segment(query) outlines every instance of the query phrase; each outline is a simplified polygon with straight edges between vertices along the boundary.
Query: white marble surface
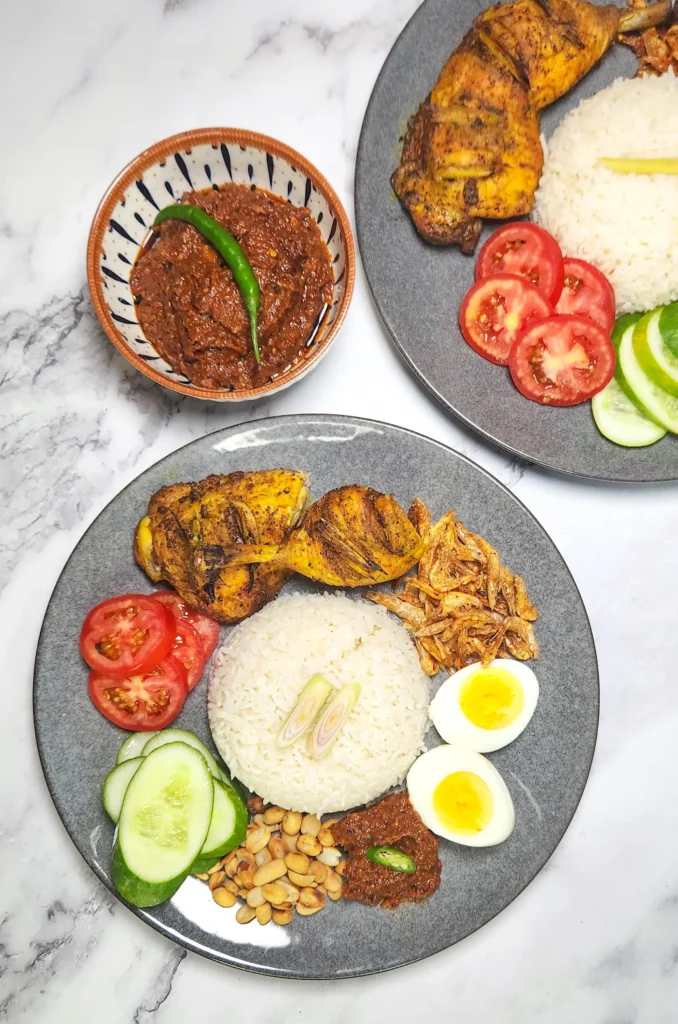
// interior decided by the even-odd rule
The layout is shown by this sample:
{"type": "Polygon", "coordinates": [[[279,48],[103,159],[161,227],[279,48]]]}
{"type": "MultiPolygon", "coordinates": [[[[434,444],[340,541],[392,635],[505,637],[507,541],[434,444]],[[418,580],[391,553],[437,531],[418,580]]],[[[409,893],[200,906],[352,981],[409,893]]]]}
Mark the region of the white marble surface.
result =
{"type": "Polygon", "coordinates": [[[84,257],[88,226],[101,193],[124,163],[151,142],[185,128],[216,124],[243,126],[275,135],[301,150],[329,177],[352,213],[353,166],[362,114],[378,69],[417,0],[348,0],[332,5],[311,0],[131,0],[115,2],[26,0],[3,5],[0,60],[3,157],[0,166],[0,551],[0,646],[3,670],[0,726],[0,1020],[48,1024],[96,1020],[98,1024],[241,1020],[266,1023],[375,1024],[415,1020],[422,1013],[461,1024],[493,1020],[508,1024],[668,1024],[678,1019],[678,792],[675,581],[678,576],[676,487],[606,487],[571,481],[524,466],[481,444],[452,421],[421,391],[400,364],[377,318],[360,271],[350,316],[332,353],[310,377],[272,401],[230,409],[173,397],[128,368],[94,323],[85,284],[84,257]],[[42,615],[60,568],[87,524],[127,480],[181,444],[230,422],[292,411],[355,413],[390,420],[431,435],[468,454],[508,484],[539,518],[567,558],[589,610],[601,660],[602,720],[593,774],[574,822],[548,867],[513,905],[476,935],[426,962],[380,977],[340,983],[302,984],[249,976],[186,954],[119,907],[76,854],[49,800],[35,749],[31,713],[32,662],[42,615]],[[365,355],[368,371],[355,375],[352,356],[365,355]]]}

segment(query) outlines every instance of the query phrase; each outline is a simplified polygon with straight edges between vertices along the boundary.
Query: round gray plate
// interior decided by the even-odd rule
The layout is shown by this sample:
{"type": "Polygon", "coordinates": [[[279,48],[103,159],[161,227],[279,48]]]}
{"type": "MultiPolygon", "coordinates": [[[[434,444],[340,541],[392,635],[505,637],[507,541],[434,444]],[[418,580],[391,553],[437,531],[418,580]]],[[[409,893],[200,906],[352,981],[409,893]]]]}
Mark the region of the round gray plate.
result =
{"type": "MultiPolygon", "coordinates": [[[[454,507],[463,521],[495,545],[508,565],[524,576],[541,614],[537,627],[543,656],[537,666],[542,695],[531,724],[513,744],[490,757],[505,778],[516,807],[516,828],[504,845],[475,850],[441,841],[442,885],[426,905],[404,906],[392,913],[346,901],[329,905],[322,914],[282,927],[239,926],[232,911],[217,907],[204,883],[189,878],[170,903],[135,914],[190,949],[237,967],[285,977],[319,979],[357,976],[396,967],[436,952],[467,936],[505,908],[537,874],[560,840],[576,808],[586,782],[595,746],[599,699],[596,654],[586,613],[574,581],[549,537],[515,496],[477,466],[436,442],[395,427],[368,420],[308,415],[257,421],[223,430],[191,443],[143,473],[107,506],[77,545],[54,590],[39,639],[34,686],[34,713],[38,746],[48,786],[67,831],[92,870],[112,890],[109,869],[113,827],[100,805],[102,784],[124,736],[95,710],[86,694],[87,671],[78,654],[78,634],[85,615],[92,605],[113,594],[153,589],[132,558],[132,535],[152,492],[171,481],[196,480],[209,474],[285,466],[309,472],[315,498],[336,486],[356,481],[395,495],[404,507],[418,494],[437,516],[454,507]]],[[[210,743],[204,681],[189,698],[177,722],[210,743]]],[[[297,577],[284,591],[310,591],[314,586],[297,577]]]]}
{"type": "MultiPolygon", "coordinates": [[[[678,479],[678,438],[668,435],[656,445],[643,449],[624,449],[609,442],[596,430],[589,402],[570,408],[546,408],[525,400],[513,386],[507,368],[495,366],[477,355],[463,340],[458,325],[459,307],[473,280],[475,260],[453,247],[438,248],[425,243],[413,228],[410,217],[395,198],[388,181],[400,158],[400,142],[409,118],[432,87],[447,58],[467,32],[474,17],[488,5],[484,0],[425,0],[398,38],[378,77],[365,117],[359,145],[356,173],[356,221],[362,259],[376,305],[398,349],[414,372],[444,406],[489,440],[527,460],[561,472],[597,479],[646,482],[678,479]]],[[[542,128],[548,138],[567,110],[619,77],[634,75],[635,59],[628,48],[615,44],[599,65],[571,93],[542,113],[542,128]]],[[[483,239],[491,232],[486,226],[483,239]]]]}

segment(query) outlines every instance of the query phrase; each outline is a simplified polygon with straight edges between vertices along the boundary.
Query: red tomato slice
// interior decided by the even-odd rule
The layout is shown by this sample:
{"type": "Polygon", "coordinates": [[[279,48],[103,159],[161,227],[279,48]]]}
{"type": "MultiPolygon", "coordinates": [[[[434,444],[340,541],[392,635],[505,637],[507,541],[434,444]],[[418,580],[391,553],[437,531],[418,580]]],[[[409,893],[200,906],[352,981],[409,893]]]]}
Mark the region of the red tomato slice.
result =
{"type": "Polygon", "coordinates": [[[548,317],[552,312],[552,307],[535,285],[516,275],[500,274],[477,282],[466,295],[460,310],[460,324],[463,336],[470,346],[485,358],[497,364],[508,365],[512,345],[532,319],[548,317]]]}
{"type": "Polygon", "coordinates": [[[556,315],[531,323],[515,344],[510,356],[509,367],[515,385],[526,398],[539,403],[557,406],[568,406],[578,404],[590,398],[604,388],[613,376],[615,368],[615,352],[610,337],[599,325],[583,316],[556,315]]]}
{"type": "Polygon", "coordinates": [[[210,657],[219,640],[219,625],[217,621],[199,612],[184,602],[176,592],[171,590],[158,590],[151,595],[157,600],[170,609],[176,619],[186,618],[198,632],[202,642],[205,661],[210,657]]]}
{"type": "Polygon", "coordinates": [[[593,265],[582,260],[567,257],[564,261],[565,276],[563,288],[555,310],[559,314],[579,315],[587,317],[597,323],[607,332],[611,332],[615,322],[616,302],[614,292],[607,278],[593,265]]]}
{"type": "Polygon", "coordinates": [[[187,618],[175,618],[175,627],[176,637],[171,652],[172,657],[181,662],[187,673],[187,683],[189,691],[193,689],[200,680],[205,666],[205,661],[203,643],[197,630],[187,618]]]}
{"type": "Polygon", "coordinates": [[[491,235],[481,248],[476,265],[476,281],[500,274],[512,274],[526,278],[539,289],[553,305],[558,300],[563,286],[564,274],[562,253],[556,240],[542,228],[528,222],[515,222],[501,227],[491,235]]]}
{"type": "Polygon", "coordinates": [[[98,710],[113,723],[121,728],[133,731],[150,731],[163,729],[175,719],[183,705],[188,691],[185,667],[172,656],[168,656],[150,672],[137,674],[124,678],[113,678],[94,671],[90,673],[88,684],[89,695],[98,710]]]}
{"type": "Polygon", "coordinates": [[[81,632],[80,647],[84,659],[92,669],[109,677],[123,677],[148,671],[156,666],[170,652],[174,639],[174,621],[170,611],[149,596],[138,594],[128,594],[109,599],[94,607],[87,616],[81,632]]]}

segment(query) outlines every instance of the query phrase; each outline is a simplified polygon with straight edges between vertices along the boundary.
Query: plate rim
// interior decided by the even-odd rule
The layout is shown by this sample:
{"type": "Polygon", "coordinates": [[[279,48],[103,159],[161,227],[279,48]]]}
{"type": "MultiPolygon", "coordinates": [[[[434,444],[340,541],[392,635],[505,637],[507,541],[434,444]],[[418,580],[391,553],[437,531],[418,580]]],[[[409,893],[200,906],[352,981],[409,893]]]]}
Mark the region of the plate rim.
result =
{"type": "Polygon", "coordinates": [[[362,267],[367,281],[371,297],[390,338],[400,357],[417,379],[442,407],[455,419],[460,421],[475,434],[480,436],[494,448],[507,453],[530,465],[534,465],[573,480],[587,481],[634,486],[658,485],[678,482],[678,468],[673,476],[657,478],[636,478],[621,476],[608,477],[557,467],[526,453],[506,442],[499,440],[454,407],[426,377],[403,347],[374,286],[371,272],[363,255],[364,230],[362,224],[362,206],[359,200],[360,184],[365,173],[363,155],[366,144],[369,117],[376,102],[376,94],[395,50],[431,0],[422,0],[398,34],[383,62],[372,88],[361,125],[356,153],[354,184],[354,212],[356,232],[362,267]]]}
{"type": "Polygon", "coordinates": [[[558,849],[577,814],[588,784],[597,749],[600,720],[600,670],[595,638],[587,609],[575,577],[555,542],[534,514],[512,490],[483,467],[445,443],[404,426],[361,416],[324,413],[294,413],[271,417],[260,417],[222,427],[191,440],[164,455],[139,473],[115,494],[97,514],[78,538],[58,575],[46,604],[38,637],[33,666],[32,691],[32,724],[41,769],[50,798],[68,838],[87,867],[121,905],[154,930],[183,948],[222,965],[249,973],[286,980],[316,982],[349,980],[382,974],[420,962],[451,949],[475,934],[505,911],[535,880],[558,849]],[[288,423],[326,423],[335,421],[381,427],[400,432],[437,446],[481,473],[518,505],[542,534],[557,556],[570,579],[580,603],[593,656],[596,705],[595,726],[591,754],[585,769],[583,783],[572,814],[551,851],[532,876],[499,912],[492,915],[461,939],[439,948],[399,963],[368,970],[352,971],[342,974],[299,974],[283,968],[237,961],[186,936],[124,900],[104,873],[97,861],[90,862],[67,826],[43,756],[44,732],[38,722],[36,686],[46,621],[55,593],[81,543],[113,503],[136,482],[166,460],[187,448],[216,435],[228,434],[244,427],[251,429],[288,423]]]}

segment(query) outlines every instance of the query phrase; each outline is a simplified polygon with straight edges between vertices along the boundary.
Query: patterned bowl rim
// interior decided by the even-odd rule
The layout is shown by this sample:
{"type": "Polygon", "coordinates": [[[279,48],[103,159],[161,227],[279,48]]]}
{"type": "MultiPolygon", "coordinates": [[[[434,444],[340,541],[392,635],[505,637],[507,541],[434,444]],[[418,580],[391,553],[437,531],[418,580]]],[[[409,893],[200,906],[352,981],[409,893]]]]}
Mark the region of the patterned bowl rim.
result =
{"type": "Polygon", "coordinates": [[[344,207],[331,185],[315,166],[294,149],[271,137],[244,129],[215,127],[185,131],[166,138],[149,147],[127,164],[110,185],[97,208],[90,230],[87,249],[87,278],[93,305],[98,318],[107,335],[119,352],[137,369],[151,379],[169,389],[195,398],[220,401],[239,401],[261,397],[282,389],[309,372],[329,349],[345,318],[354,290],[356,260],[353,233],[344,207]],[[323,339],[314,346],[308,357],[296,363],[275,379],[258,387],[233,391],[203,389],[171,380],[150,366],[131,349],[113,321],[109,307],[104,297],[99,270],[99,259],[102,239],[114,208],[123,197],[127,188],[151,166],[169,153],[205,144],[214,145],[222,142],[258,149],[283,159],[306,175],[328,202],[339,223],[345,248],[345,278],[344,291],[336,317],[323,339]]]}

